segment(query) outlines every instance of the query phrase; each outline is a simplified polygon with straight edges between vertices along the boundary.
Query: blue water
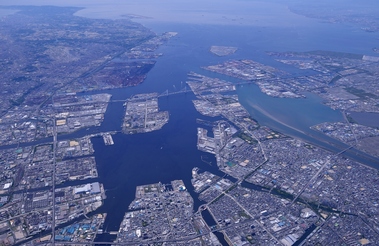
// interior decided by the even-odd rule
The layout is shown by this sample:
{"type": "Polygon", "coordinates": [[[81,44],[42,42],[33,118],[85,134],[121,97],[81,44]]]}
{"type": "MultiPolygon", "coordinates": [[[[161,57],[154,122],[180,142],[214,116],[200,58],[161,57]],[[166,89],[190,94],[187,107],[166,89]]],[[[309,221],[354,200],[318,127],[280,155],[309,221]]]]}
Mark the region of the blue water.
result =
{"type": "MultiPolygon", "coordinates": [[[[173,180],[178,179],[183,179],[186,186],[194,198],[198,197],[192,190],[190,181],[191,177],[191,171],[194,166],[200,167],[202,171],[206,170],[221,175],[223,174],[217,169],[215,157],[209,154],[198,151],[196,146],[197,140],[196,118],[201,116],[194,108],[191,101],[194,97],[192,94],[188,95],[177,95],[161,98],[159,101],[161,110],[169,110],[170,114],[170,122],[160,130],[155,132],[133,135],[125,135],[120,133],[113,136],[115,144],[111,146],[105,146],[101,137],[92,139],[94,145],[100,180],[105,186],[107,198],[104,205],[100,210],[108,213],[105,229],[109,231],[118,230],[118,227],[129,204],[134,198],[136,186],[140,185],[160,182],[165,183],[169,183],[173,180]],[[201,161],[201,156],[211,163],[211,165],[205,163],[201,161]]],[[[195,202],[196,208],[201,204],[196,198],[195,202]]]]}
{"type": "MultiPolygon", "coordinates": [[[[207,119],[195,111],[191,101],[195,97],[191,94],[170,96],[159,100],[160,110],[168,110],[170,114],[170,122],[161,130],[150,133],[134,135],[128,135],[118,134],[114,136],[115,146],[105,146],[101,137],[93,139],[100,180],[105,186],[107,198],[100,211],[108,213],[104,228],[108,231],[117,231],[129,204],[134,198],[136,186],[146,184],[160,182],[167,183],[176,179],[182,179],[185,183],[195,200],[196,209],[201,203],[197,199],[197,194],[192,193],[192,187],[190,183],[192,168],[196,166],[220,175],[213,156],[196,150],[196,118],[207,119]],[[212,162],[212,166],[201,161],[202,155],[212,162]]],[[[181,88],[186,80],[188,71],[192,71],[237,82],[238,80],[203,70],[202,66],[219,63],[231,59],[252,59],[272,65],[280,65],[289,71],[298,72],[276,62],[266,55],[264,51],[269,50],[282,51],[287,50],[304,51],[318,49],[327,49],[325,42],[318,46],[314,34],[308,31],[298,34],[313,40],[309,46],[305,46],[304,41],[295,41],[303,44],[294,43],[290,33],[285,30],[267,28],[237,27],[233,29],[224,29],[219,26],[188,25],[182,24],[165,26],[160,28],[169,31],[178,31],[179,35],[160,48],[159,52],[163,52],[164,56],[159,58],[155,66],[148,75],[145,82],[136,87],[109,91],[113,94],[113,99],[124,99],[133,94],[148,92],[162,92],[167,89],[173,91],[181,88]],[[221,45],[230,45],[240,47],[236,53],[227,57],[217,57],[209,52],[209,47],[214,44],[221,45]],[[275,34],[281,38],[280,43],[276,43],[275,39],[269,38],[275,34]]],[[[341,112],[333,110],[323,105],[321,99],[315,95],[308,94],[306,99],[281,99],[269,97],[262,93],[256,85],[238,87],[237,93],[242,104],[246,107],[250,114],[262,124],[278,129],[285,133],[311,142],[317,134],[318,144],[324,144],[326,136],[310,130],[309,126],[326,121],[337,121],[342,120],[341,112]],[[310,138],[309,134],[315,135],[310,138]]],[[[122,104],[112,104],[106,113],[105,120],[100,130],[120,130],[123,111],[122,104]]],[[[347,26],[342,35],[351,35],[350,30],[347,26]]],[[[328,35],[336,31],[324,30],[328,35]]],[[[333,51],[334,45],[328,49],[333,51]]],[[[97,240],[104,240],[103,236],[97,240]]]]}
{"type": "MultiPolygon", "coordinates": [[[[151,92],[173,91],[182,88],[187,78],[187,72],[194,71],[206,75],[238,82],[238,80],[203,70],[201,67],[226,61],[232,59],[252,59],[270,65],[278,66],[291,73],[305,72],[276,62],[264,53],[268,51],[297,51],[326,50],[369,54],[376,43],[372,35],[348,26],[327,24],[311,20],[311,26],[269,27],[259,26],[232,26],[162,23],[145,24],[157,32],[175,31],[180,33],[157,51],[165,54],[158,59],[155,66],[149,73],[144,83],[135,87],[106,91],[112,93],[114,99],[125,99],[133,94],[151,92]],[[209,52],[210,45],[222,45],[235,46],[239,48],[235,54],[225,57],[217,57],[209,52]]],[[[196,118],[206,119],[197,112],[192,105],[193,94],[169,96],[159,100],[161,110],[168,110],[170,114],[170,122],[157,132],[134,135],[115,134],[114,138],[115,146],[105,146],[101,137],[93,139],[100,180],[105,186],[107,198],[100,211],[108,213],[104,228],[108,231],[116,231],[130,202],[134,199],[136,185],[160,182],[167,183],[175,179],[182,179],[194,198],[196,207],[200,205],[190,183],[192,168],[196,166],[220,175],[213,156],[196,150],[196,118]],[[211,166],[201,161],[200,156],[204,156],[214,164],[211,166]]],[[[323,136],[310,130],[309,126],[326,121],[342,121],[341,113],[322,105],[321,100],[316,95],[308,94],[306,99],[277,99],[262,94],[257,86],[251,85],[238,88],[237,92],[240,100],[252,116],[262,124],[278,129],[287,134],[310,141],[314,139],[309,134],[321,139],[320,144],[326,141],[323,136]]],[[[110,105],[103,124],[98,131],[120,130],[123,113],[122,103],[110,105]]],[[[104,236],[98,239],[104,241],[104,236]]]]}
{"type": "MultiPolygon", "coordinates": [[[[282,69],[293,74],[311,74],[313,71],[304,71],[278,62],[266,55],[266,51],[303,51],[322,50],[374,55],[372,48],[378,46],[378,34],[365,32],[358,27],[341,24],[332,24],[313,19],[306,18],[289,12],[285,5],[255,1],[219,0],[221,4],[213,5],[214,1],[207,2],[195,0],[193,4],[180,6],[180,1],[168,0],[163,9],[161,2],[145,0],[154,6],[145,14],[145,8],[138,9],[139,4],[128,6],[130,1],[118,2],[88,4],[88,8],[77,14],[88,17],[97,18],[103,17],[116,18],[121,14],[131,14],[150,15],[155,19],[135,19],[158,33],[173,31],[180,33],[157,51],[164,54],[157,62],[143,83],[135,87],[93,92],[89,93],[111,93],[114,100],[125,99],[134,94],[153,92],[173,91],[181,89],[185,84],[188,72],[193,71],[207,76],[216,77],[234,82],[240,80],[203,70],[201,67],[224,62],[233,59],[250,59],[282,69]],[[213,45],[222,45],[239,47],[234,54],[224,57],[218,57],[210,53],[209,48],[213,45]]],[[[189,93],[159,98],[159,108],[170,112],[170,121],[161,130],[149,133],[133,135],[124,135],[120,133],[113,136],[115,144],[111,146],[105,146],[102,138],[92,138],[99,175],[99,180],[105,186],[107,198],[98,212],[108,213],[104,227],[105,231],[117,231],[129,204],[134,198],[136,186],[145,184],[161,182],[168,183],[176,179],[182,179],[195,200],[195,210],[201,203],[193,191],[190,181],[192,168],[197,166],[203,171],[209,171],[218,175],[224,175],[217,169],[215,156],[198,151],[196,147],[197,118],[212,120],[199,114],[192,105],[193,95],[189,93]],[[200,160],[205,158],[211,165],[200,160]]],[[[307,94],[307,99],[281,99],[269,97],[261,92],[256,85],[245,85],[236,89],[240,102],[258,122],[291,136],[296,137],[336,152],[346,146],[317,132],[310,130],[310,126],[326,121],[342,121],[341,113],[324,106],[320,98],[312,94],[307,94]]],[[[124,110],[122,103],[111,103],[105,115],[105,119],[101,126],[81,130],[72,134],[58,137],[69,139],[93,133],[108,131],[120,131],[124,110]]],[[[360,153],[350,152],[346,155],[378,168],[377,160],[368,159],[360,153]]],[[[97,238],[97,242],[113,240],[107,233],[97,238]]],[[[10,12],[0,10],[0,19],[10,12]]],[[[56,4],[73,4],[58,0],[56,4]]],[[[38,142],[52,141],[49,139],[38,142]]]]}
{"type": "MultiPolygon", "coordinates": [[[[301,51],[324,50],[373,55],[372,48],[378,46],[377,34],[364,32],[357,27],[341,24],[331,24],[293,14],[280,4],[271,4],[266,8],[263,2],[260,7],[256,1],[253,9],[243,8],[250,1],[222,1],[230,3],[226,7],[218,6],[214,9],[198,10],[196,4],[180,8],[168,8],[166,19],[158,18],[151,20],[137,20],[157,32],[174,31],[180,33],[157,51],[163,53],[143,83],[135,87],[102,91],[97,92],[111,93],[114,99],[125,99],[134,94],[152,92],[175,91],[183,87],[190,71],[235,82],[239,80],[203,70],[201,67],[215,64],[234,59],[251,59],[269,65],[275,66],[294,74],[303,73],[312,73],[312,71],[303,71],[277,62],[267,55],[266,51],[301,51]],[[235,54],[224,57],[218,57],[210,53],[209,48],[213,45],[222,45],[239,47],[235,54]]],[[[196,166],[216,174],[222,175],[217,168],[214,156],[198,151],[196,147],[196,130],[199,126],[196,122],[196,118],[211,120],[197,113],[191,102],[195,97],[191,94],[159,98],[159,108],[170,112],[170,121],[161,130],[149,133],[133,135],[124,135],[120,133],[113,136],[115,145],[105,147],[102,138],[92,138],[99,175],[99,180],[105,186],[107,198],[99,211],[108,213],[104,227],[105,231],[117,231],[129,204],[134,198],[136,185],[160,182],[167,183],[176,179],[182,179],[194,198],[196,209],[201,203],[192,190],[190,181],[192,168],[196,166]],[[209,165],[201,161],[201,155],[213,164],[209,165]]],[[[345,146],[309,129],[309,126],[326,121],[342,121],[341,113],[327,108],[316,95],[308,94],[306,99],[280,99],[269,97],[263,94],[256,85],[238,87],[237,93],[242,104],[259,123],[276,129],[284,133],[335,151],[345,146]]],[[[124,112],[123,103],[111,103],[105,115],[105,119],[101,127],[95,127],[59,138],[81,137],[86,134],[107,131],[120,131],[124,112]]],[[[97,18],[102,16],[113,17],[111,7],[97,5],[86,12],[87,16],[97,18]]],[[[124,12],[144,15],[136,9],[125,8],[124,12]]],[[[112,240],[105,235],[98,238],[97,241],[112,240]]],[[[118,14],[123,10],[119,8],[118,14]]]]}

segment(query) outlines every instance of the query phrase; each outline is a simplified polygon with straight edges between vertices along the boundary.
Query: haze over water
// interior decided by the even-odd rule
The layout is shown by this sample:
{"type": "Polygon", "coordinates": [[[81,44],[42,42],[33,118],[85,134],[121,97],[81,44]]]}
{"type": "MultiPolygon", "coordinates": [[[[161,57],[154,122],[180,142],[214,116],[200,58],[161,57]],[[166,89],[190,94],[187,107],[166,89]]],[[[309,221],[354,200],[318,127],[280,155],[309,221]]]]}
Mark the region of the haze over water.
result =
{"type": "MultiPolygon", "coordinates": [[[[372,48],[378,46],[377,34],[364,32],[357,27],[340,24],[332,24],[294,14],[283,4],[254,1],[237,1],[233,0],[211,1],[153,1],[149,0],[120,2],[112,0],[105,3],[84,0],[78,5],[72,0],[54,2],[57,6],[82,6],[87,8],[79,11],[75,15],[92,18],[119,18],[124,15],[139,15],[134,20],[157,32],[174,31],[180,33],[158,50],[164,54],[149,73],[146,80],[137,87],[111,90],[114,99],[127,99],[131,94],[180,90],[187,78],[187,73],[193,71],[207,76],[216,77],[235,82],[239,80],[219,75],[200,68],[233,59],[250,59],[294,73],[304,72],[279,63],[264,53],[268,51],[301,51],[324,50],[373,55],[372,48]],[[235,54],[224,57],[218,57],[210,53],[209,48],[213,45],[222,45],[239,47],[235,54]]],[[[146,134],[130,135],[118,134],[114,136],[115,146],[105,146],[101,138],[93,139],[100,180],[105,186],[107,197],[104,206],[99,210],[109,213],[105,225],[108,231],[117,231],[127,207],[134,198],[135,187],[139,185],[160,182],[167,183],[175,179],[183,179],[187,187],[193,194],[190,182],[192,168],[196,166],[201,169],[217,173],[214,157],[196,150],[196,118],[208,119],[196,112],[191,101],[195,97],[189,94],[159,99],[160,110],[170,110],[170,121],[162,130],[146,134]],[[202,155],[212,162],[212,166],[200,161],[202,155]]],[[[307,99],[282,99],[269,97],[263,94],[256,85],[246,86],[237,89],[240,101],[254,118],[262,124],[282,131],[293,136],[304,137],[304,133],[316,134],[308,128],[321,122],[343,120],[340,112],[331,109],[321,104],[321,99],[309,93],[307,99]]],[[[114,103],[109,105],[101,130],[119,130],[124,111],[121,104],[114,103]]],[[[17,1],[12,1],[12,5],[19,4],[45,4],[44,1],[17,1]]],[[[76,136],[86,133],[82,131],[76,136]]]]}

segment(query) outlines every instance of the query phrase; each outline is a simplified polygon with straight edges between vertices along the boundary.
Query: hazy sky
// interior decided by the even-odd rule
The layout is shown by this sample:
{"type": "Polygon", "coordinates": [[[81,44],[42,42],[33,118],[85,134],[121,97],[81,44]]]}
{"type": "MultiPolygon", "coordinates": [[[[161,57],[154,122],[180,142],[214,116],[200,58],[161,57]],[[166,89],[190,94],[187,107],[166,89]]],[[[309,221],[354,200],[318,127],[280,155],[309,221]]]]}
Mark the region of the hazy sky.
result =
{"type": "Polygon", "coordinates": [[[379,16],[379,0],[373,0],[270,0],[0,0],[0,5],[42,5],[71,6],[84,7],[85,9],[79,11],[75,14],[82,17],[97,18],[125,18],[126,15],[141,19],[135,19],[135,21],[148,25],[153,22],[168,22],[200,24],[240,25],[259,26],[267,27],[272,26],[286,27],[303,26],[309,25],[313,20],[296,13],[300,13],[310,16],[315,16],[321,19],[325,19],[343,16],[344,22],[363,14],[372,18],[379,16]],[[295,14],[290,10],[295,10],[295,14]]]}
{"type": "MultiPolygon", "coordinates": [[[[207,24],[240,25],[262,25],[266,26],[275,25],[279,25],[284,26],[293,23],[294,18],[299,20],[299,25],[305,21],[304,17],[291,13],[286,5],[256,0],[157,0],[100,0],[96,1],[92,0],[52,0],[48,1],[44,0],[13,0],[6,3],[0,3],[3,5],[44,5],[71,6],[86,7],[75,14],[80,16],[96,18],[119,18],[125,15],[135,15],[143,17],[147,17],[154,21],[171,21],[189,23],[207,24]]],[[[149,20],[143,20],[144,23],[149,20]]]]}

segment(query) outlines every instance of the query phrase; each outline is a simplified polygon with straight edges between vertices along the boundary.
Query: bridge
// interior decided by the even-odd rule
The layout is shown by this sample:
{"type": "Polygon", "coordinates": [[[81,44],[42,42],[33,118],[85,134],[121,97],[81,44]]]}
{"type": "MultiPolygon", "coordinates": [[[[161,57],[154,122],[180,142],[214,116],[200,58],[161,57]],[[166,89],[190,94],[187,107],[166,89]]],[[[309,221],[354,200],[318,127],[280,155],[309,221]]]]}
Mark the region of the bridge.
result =
{"type": "MultiPolygon", "coordinates": [[[[166,90],[162,93],[157,96],[158,98],[162,97],[166,97],[177,94],[181,94],[189,92],[193,92],[191,91],[193,90],[187,89],[187,87],[184,87],[184,88],[178,91],[171,92],[168,90],[166,90]]],[[[110,103],[115,102],[126,102],[130,99],[124,99],[122,100],[111,100],[109,101],[110,103]]],[[[154,96],[149,97],[145,97],[146,100],[152,98],[154,98],[154,96]]],[[[130,98],[134,96],[133,94],[130,98]]]]}
{"type": "Polygon", "coordinates": [[[190,92],[192,92],[192,90],[188,90],[186,85],[184,88],[178,91],[173,92],[169,92],[169,90],[164,91],[164,92],[157,96],[160,97],[164,97],[176,94],[180,94],[190,92]]]}

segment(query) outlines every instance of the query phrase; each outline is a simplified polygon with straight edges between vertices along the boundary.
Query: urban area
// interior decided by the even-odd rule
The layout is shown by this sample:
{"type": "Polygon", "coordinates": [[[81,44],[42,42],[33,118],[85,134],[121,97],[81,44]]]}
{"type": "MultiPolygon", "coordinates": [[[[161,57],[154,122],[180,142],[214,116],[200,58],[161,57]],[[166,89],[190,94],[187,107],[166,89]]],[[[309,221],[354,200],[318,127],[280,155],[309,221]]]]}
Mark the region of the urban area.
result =
{"type": "MultiPolygon", "coordinates": [[[[116,234],[115,245],[221,245],[224,241],[230,245],[375,245],[379,240],[379,170],[345,157],[344,152],[354,149],[374,158],[378,157],[379,125],[370,123],[371,115],[379,112],[379,57],[318,51],[301,53],[289,52],[268,52],[279,63],[305,70],[312,70],[314,74],[294,77],[286,71],[251,60],[231,60],[204,67],[207,76],[189,71],[187,83],[194,95],[193,106],[207,120],[199,119],[196,130],[198,150],[214,155],[221,175],[202,170],[201,166],[192,169],[191,187],[186,187],[183,181],[177,179],[168,184],[158,183],[135,186],[135,199],[131,202],[116,234]],[[341,122],[326,122],[312,126],[313,130],[345,144],[347,148],[335,153],[278,132],[257,122],[240,103],[236,90],[243,84],[257,84],[262,92],[272,97],[305,98],[310,91],[321,97],[326,105],[343,113],[345,120],[341,122]],[[233,82],[208,76],[212,72],[236,78],[241,82],[233,82]],[[195,194],[203,203],[195,209],[194,198],[195,194]]],[[[101,137],[106,145],[114,145],[113,132],[101,132],[75,137],[76,133],[98,128],[104,121],[112,96],[105,90],[137,85],[142,82],[161,54],[156,52],[159,46],[177,35],[173,32],[156,35],[142,26],[126,19],[114,20],[88,19],[72,15],[78,8],[36,7],[20,7],[18,12],[3,18],[0,27],[2,48],[9,52],[0,52],[1,83],[0,128],[0,245],[93,245],[96,237],[104,233],[103,225],[108,213],[98,212],[107,198],[104,186],[100,181],[93,146],[93,138],[101,137]]],[[[160,130],[169,120],[169,111],[159,111],[159,93],[136,94],[124,101],[123,134],[137,134],[160,130]]],[[[238,48],[214,45],[209,51],[218,56],[232,55],[238,48]]]]}

